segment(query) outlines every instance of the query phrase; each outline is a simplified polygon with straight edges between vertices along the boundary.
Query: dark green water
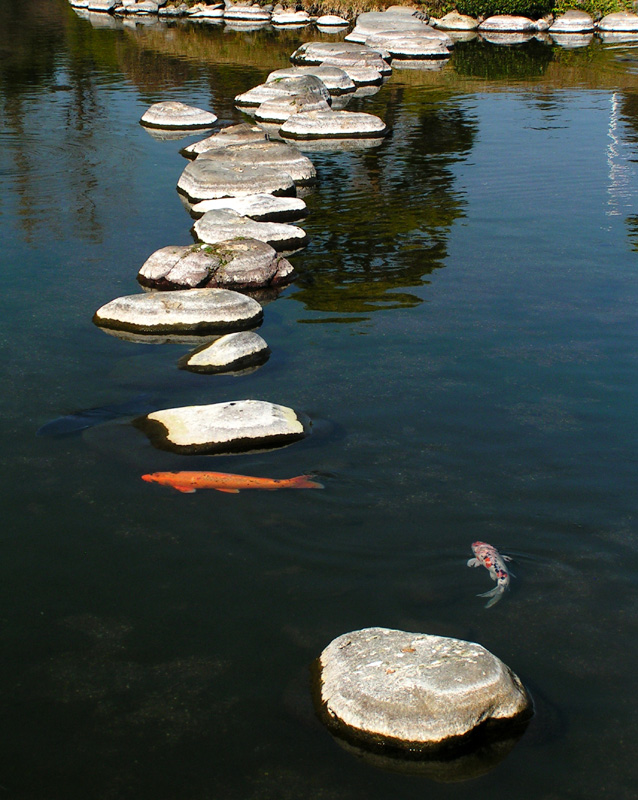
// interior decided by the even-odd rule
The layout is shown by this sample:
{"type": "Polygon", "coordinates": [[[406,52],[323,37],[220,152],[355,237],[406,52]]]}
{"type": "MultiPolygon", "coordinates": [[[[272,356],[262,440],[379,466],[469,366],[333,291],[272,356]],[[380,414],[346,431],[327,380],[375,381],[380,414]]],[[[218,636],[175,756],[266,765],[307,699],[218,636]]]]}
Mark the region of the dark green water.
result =
{"type": "Polygon", "coordinates": [[[137,122],[151,101],[176,99],[215,110],[223,124],[242,120],[231,100],[280,66],[308,33],[237,33],[204,27],[97,29],[59,0],[0,1],[0,235],[2,257],[1,534],[0,793],[13,798],[147,798],[155,800],[343,800],[636,798],[638,705],[634,688],[638,652],[637,391],[638,345],[638,52],[632,44],[594,44],[573,52],[535,41],[513,49],[472,43],[460,46],[441,73],[396,71],[379,93],[349,106],[377,113],[393,126],[380,148],[357,154],[312,154],[321,180],[308,196],[310,246],[292,258],[300,277],[266,308],[262,333],[274,353],[264,368],[243,377],[200,376],[176,370],[184,346],[131,344],[106,335],[90,323],[95,308],[119,295],[138,291],[135,274],[150,252],[164,245],[190,243],[190,221],[173,188],[186,162],[177,154],[182,142],[156,141],[137,122]],[[491,649],[520,675],[537,701],[537,715],[509,757],[484,777],[451,785],[377,769],[341,749],[313,717],[308,666],[333,638],[352,629],[377,625],[472,639],[491,649]],[[315,420],[314,436],[282,451],[224,458],[181,457],[156,451],[124,419],[61,440],[34,436],[41,424],[77,409],[128,400],[149,392],[161,407],[255,397],[291,406],[315,420]],[[326,491],[183,495],[140,481],[142,471],[207,468],[281,477],[317,470],[326,491]],[[513,590],[492,610],[474,595],[491,587],[487,573],[464,566],[473,540],[485,539],[515,557],[513,590]]]}

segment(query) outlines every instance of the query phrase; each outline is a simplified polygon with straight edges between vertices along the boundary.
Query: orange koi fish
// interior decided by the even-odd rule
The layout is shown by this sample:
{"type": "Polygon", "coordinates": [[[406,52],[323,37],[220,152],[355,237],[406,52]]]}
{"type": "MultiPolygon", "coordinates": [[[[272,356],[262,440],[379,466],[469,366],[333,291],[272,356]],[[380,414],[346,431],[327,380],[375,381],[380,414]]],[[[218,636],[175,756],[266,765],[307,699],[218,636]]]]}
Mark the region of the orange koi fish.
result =
{"type": "Polygon", "coordinates": [[[179,471],[177,472],[157,472],[140,476],[145,481],[170,486],[180,492],[185,493],[193,493],[199,489],[214,489],[221,492],[230,493],[236,493],[244,489],[260,489],[264,490],[316,488],[320,489],[324,488],[322,484],[312,480],[308,475],[297,476],[289,479],[273,479],[218,472],[200,471],[179,471]]]}

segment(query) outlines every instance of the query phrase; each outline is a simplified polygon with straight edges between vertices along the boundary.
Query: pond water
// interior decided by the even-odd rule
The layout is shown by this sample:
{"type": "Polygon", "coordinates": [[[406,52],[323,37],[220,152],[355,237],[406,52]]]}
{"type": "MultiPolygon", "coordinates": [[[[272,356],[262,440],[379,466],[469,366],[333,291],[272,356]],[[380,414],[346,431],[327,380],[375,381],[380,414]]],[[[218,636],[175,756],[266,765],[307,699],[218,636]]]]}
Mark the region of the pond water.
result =
{"type": "Polygon", "coordinates": [[[95,309],[118,295],[137,292],[136,271],[151,252],[167,244],[189,244],[191,222],[174,189],[185,162],[177,150],[197,137],[160,142],[137,123],[149,103],[172,98],[214,110],[224,125],[243,120],[232,99],[287,63],[289,54],[313,31],[245,33],[210,26],[153,24],[108,29],[77,16],[63,0],[3,1],[0,10],[0,232],[2,259],[1,637],[2,791],[12,798],[284,799],[372,800],[384,798],[635,798],[638,701],[633,690],[638,652],[637,394],[638,342],[638,52],[635,43],[598,41],[574,51],[536,40],[511,48],[474,42],[458,45],[450,62],[438,71],[397,70],[378,93],[348,106],[380,115],[393,129],[379,148],[354,153],[310,152],[321,179],[307,195],[309,246],[292,257],[299,278],[265,309],[261,332],[273,351],[264,367],[242,377],[196,375],[176,369],[185,346],[134,344],[104,334],[90,322],[95,309]],[[339,747],[313,715],[308,667],[333,637],[372,625],[478,640],[519,674],[535,698],[537,715],[508,757],[482,777],[450,783],[378,768],[339,747]],[[177,456],[156,450],[123,417],[66,437],[35,436],[40,425],[78,409],[129,401],[142,395],[156,408],[254,397],[291,406],[315,421],[312,437],[280,451],[222,458],[177,456]],[[313,471],[325,483],[325,491],[185,495],[139,480],[144,471],[204,468],[282,478],[313,471]],[[465,568],[473,540],[487,540],[514,557],[512,591],[489,611],[476,595],[492,586],[486,571],[465,568]]]}

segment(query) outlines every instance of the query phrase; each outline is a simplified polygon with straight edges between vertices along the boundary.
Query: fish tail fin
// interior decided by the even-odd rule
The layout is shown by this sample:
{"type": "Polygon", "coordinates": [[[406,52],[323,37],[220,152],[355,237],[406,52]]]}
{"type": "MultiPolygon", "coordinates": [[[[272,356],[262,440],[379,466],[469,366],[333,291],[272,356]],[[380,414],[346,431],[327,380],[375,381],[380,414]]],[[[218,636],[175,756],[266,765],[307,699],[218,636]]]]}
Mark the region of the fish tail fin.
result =
{"type": "Polygon", "coordinates": [[[301,475],[290,479],[290,484],[289,484],[291,488],[298,488],[300,489],[305,488],[312,489],[310,488],[323,489],[324,485],[314,480],[312,480],[312,476],[308,475],[301,475]]]}
{"type": "Polygon", "coordinates": [[[476,595],[479,597],[484,597],[491,598],[485,606],[485,608],[489,608],[497,603],[501,599],[503,595],[505,590],[503,586],[497,584],[492,590],[476,595]]]}

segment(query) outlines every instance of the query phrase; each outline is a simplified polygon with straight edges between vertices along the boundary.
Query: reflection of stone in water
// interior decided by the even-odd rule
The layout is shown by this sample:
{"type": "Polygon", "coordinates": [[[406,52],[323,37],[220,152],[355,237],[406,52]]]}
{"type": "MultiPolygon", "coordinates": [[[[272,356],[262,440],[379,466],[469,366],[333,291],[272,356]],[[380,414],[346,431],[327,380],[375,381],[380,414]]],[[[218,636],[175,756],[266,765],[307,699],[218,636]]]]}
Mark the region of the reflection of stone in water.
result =
{"type": "Polygon", "coordinates": [[[527,42],[534,38],[534,34],[530,33],[500,32],[481,32],[480,36],[485,41],[491,44],[500,45],[513,45],[522,44],[527,42]]]}
{"type": "Polygon", "coordinates": [[[393,68],[407,70],[439,71],[443,69],[445,65],[449,63],[449,58],[438,58],[436,59],[428,59],[420,60],[416,59],[404,60],[393,60],[393,68]]]}
{"type": "Polygon", "coordinates": [[[348,152],[371,149],[380,146],[384,142],[383,138],[368,139],[363,138],[355,139],[325,139],[303,140],[296,140],[296,146],[303,152],[311,153],[324,152],[348,152]]]}
{"type": "MultiPolygon", "coordinates": [[[[125,341],[141,344],[180,344],[197,345],[212,341],[215,337],[203,335],[189,334],[146,334],[114,329],[98,326],[100,330],[109,335],[125,341]]],[[[151,294],[153,290],[146,288],[144,290],[151,294]]]]}
{"type": "Polygon", "coordinates": [[[566,49],[574,49],[588,46],[593,40],[593,34],[589,33],[580,34],[556,33],[551,33],[550,36],[554,43],[566,49]]]}
{"type": "Polygon", "coordinates": [[[521,724],[515,735],[478,746],[475,750],[467,752],[455,758],[445,759],[433,759],[404,758],[387,754],[370,752],[357,745],[333,735],[335,742],[352,755],[371,766],[391,772],[428,778],[434,781],[448,783],[472,780],[486,774],[496,767],[512,750],[524,733],[527,723],[521,724]]]}
{"type": "MultiPolygon", "coordinates": [[[[161,141],[170,141],[179,140],[193,135],[193,129],[164,129],[142,126],[146,132],[156,140],[161,141]]],[[[211,130],[211,128],[205,129],[198,129],[196,133],[205,133],[211,130]]]]}

